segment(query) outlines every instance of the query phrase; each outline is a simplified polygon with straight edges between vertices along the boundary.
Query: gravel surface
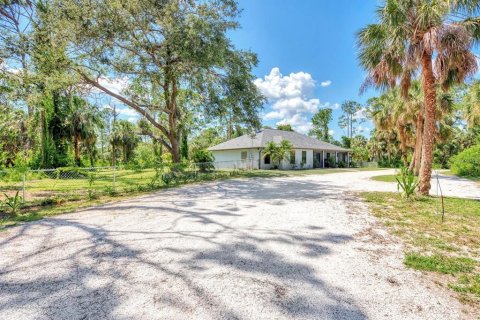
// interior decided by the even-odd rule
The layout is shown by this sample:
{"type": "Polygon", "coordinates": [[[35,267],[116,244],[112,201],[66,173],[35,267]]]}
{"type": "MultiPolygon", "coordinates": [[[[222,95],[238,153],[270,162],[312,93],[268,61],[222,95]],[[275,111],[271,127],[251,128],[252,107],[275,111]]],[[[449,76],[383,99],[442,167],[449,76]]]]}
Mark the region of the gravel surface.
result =
{"type": "Polygon", "coordinates": [[[388,189],[391,184],[371,181],[371,175],[385,174],[385,171],[343,173],[313,176],[265,179],[231,180],[188,186],[22,225],[0,234],[0,319],[403,319],[454,319],[467,318],[456,300],[414,271],[406,269],[402,262],[402,248],[396,239],[388,235],[368,213],[365,205],[350,192],[353,183],[363,183],[367,190],[375,185],[388,189]]]}
{"type": "MultiPolygon", "coordinates": [[[[392,169],[385,169],[387,170],[357,172],[354,174],[348,174],[344,180],[337,178],[343,174],[337,175],[321,175],[313,176],[314,180],[323,181],[355,191],[380,191],[397,192],[397,184],[393,182],[387,182],[372,180],[371,177],[381,175],[392,175],[396,173],[396,170],[392,169]]],[[[475,199],[480,199],[480,185],[474,181],[450,175],[445,175],[440,172],[438,175],[438,181],[435,173],[432,178],[430,195],[440,195],[440,190],[436,188],[439,185],[444,196],[475,199]]]]}

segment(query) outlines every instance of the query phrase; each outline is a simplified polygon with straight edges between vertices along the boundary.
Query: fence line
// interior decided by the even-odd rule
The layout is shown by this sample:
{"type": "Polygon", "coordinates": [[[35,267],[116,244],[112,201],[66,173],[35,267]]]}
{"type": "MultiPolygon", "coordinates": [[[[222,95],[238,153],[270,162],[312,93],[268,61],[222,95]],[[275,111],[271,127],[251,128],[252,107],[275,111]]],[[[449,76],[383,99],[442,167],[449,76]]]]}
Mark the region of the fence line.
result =
{"type": "Polygon", "coordinates": [[[218,162],[162,165],[148,168],[111,166],[97,167],[73,167],[50,169],[28,169],[24,170],[18,169],[0,170],[0,215],[7,208],[2,208],[2,201],[19,193],[23,200],[24,204],[35,206],[49,204],[59,201],[87,199],[91,199],[104,195],[114,195],[118,193],[127,193],[137,191],[146,191],[153,190],[176,183],[185,183],[202,179],[208,180],[217,177],[233,175],[239,170],[250,170],[254,168],[252,160],[240,160],[238,161],[222,161],[218,162]]]}

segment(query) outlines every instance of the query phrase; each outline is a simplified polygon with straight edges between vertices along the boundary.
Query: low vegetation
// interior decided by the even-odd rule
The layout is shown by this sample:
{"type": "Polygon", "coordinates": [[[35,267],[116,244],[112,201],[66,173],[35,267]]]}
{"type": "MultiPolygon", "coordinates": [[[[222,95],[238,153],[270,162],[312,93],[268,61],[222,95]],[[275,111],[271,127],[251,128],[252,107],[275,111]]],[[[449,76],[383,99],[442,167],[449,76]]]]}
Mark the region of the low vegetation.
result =
{"type": "Polygon", "coordinates": [[[371,178],[372,180],[384,182],[397,182],[396,177],[396,175],[378,175],[380,176],[375,176],[371,178]]]}
{"type": "Polygon", "coordinates": [[[480,178],[480,144],[470,148],[463,151],[451,159],[451,171],[457,175],[467,177],[480,178]]]}
{"type": "Polygon", "coordinates": [[[435,278],[436,282],[457,292],[462,301],[478,307],[480,303],[480,237],[480,201],[466,199],[450,198],[445,198],[445,205],[446,217],[444,223],[441,222],[441,212],[439,199],[427,197],[420,197],[412,201],[405,199],[399,194],[393,193],[367,192],[362,194],[366,201],[370,203],[375,216],[381,219],[393,234],[403,239],[406,246],[406,251],[404,263],[409,267],[428,272],[435,278]]]}

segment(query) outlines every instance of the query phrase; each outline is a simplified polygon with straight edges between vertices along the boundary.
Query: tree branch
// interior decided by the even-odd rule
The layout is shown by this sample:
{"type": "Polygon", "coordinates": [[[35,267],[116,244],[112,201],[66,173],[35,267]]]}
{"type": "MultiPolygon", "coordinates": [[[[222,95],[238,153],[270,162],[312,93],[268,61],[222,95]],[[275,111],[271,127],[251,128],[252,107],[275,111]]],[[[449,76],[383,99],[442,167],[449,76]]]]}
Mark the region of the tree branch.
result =
{"type": "Polygon", "coordinates": [[[108,89],[100,84],[96,81],[92,79],[82,71],[77,69],[77,71],[87,83],[99,89],[105,93],[111,96],[127,105],[136,111],[147,119],[153,126],[161,131],[164,135],[169,136],[168,130],[157,122],[155,120],[148,112],[143,109],[137,104],[116,93],[113,92],[108,89]]]}

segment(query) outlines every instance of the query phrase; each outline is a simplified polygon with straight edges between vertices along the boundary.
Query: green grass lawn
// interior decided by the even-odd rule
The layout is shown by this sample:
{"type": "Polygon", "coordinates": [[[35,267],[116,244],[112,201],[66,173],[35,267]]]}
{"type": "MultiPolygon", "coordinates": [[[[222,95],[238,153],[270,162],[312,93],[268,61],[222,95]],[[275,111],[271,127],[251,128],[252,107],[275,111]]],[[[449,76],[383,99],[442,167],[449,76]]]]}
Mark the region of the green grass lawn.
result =
{"type": "Polygon", "coordinates": [[[457,292],[461,300],[474,306],[480,307],[480,201],[454,198],[445,198],[445,222],[441,223],[441,216],[436,211],[440,204],[438,199],[429,197],[421,197],[414,200],[407,200],[395,193],[368,192],[360,194],[370,205],[374,215],[382,220],[392,233],[403,239],[406,245],[406,251],[404,263],[409,267],[428,272],[441,284],[457,292]]]}
{"type": "Polygon", "coordinates": [[[384,182],[393,182],[397,183],[396,176],[397,175],[378,175],[380,176],[375,176],[371,178],[372,180],[384,182]]]}

